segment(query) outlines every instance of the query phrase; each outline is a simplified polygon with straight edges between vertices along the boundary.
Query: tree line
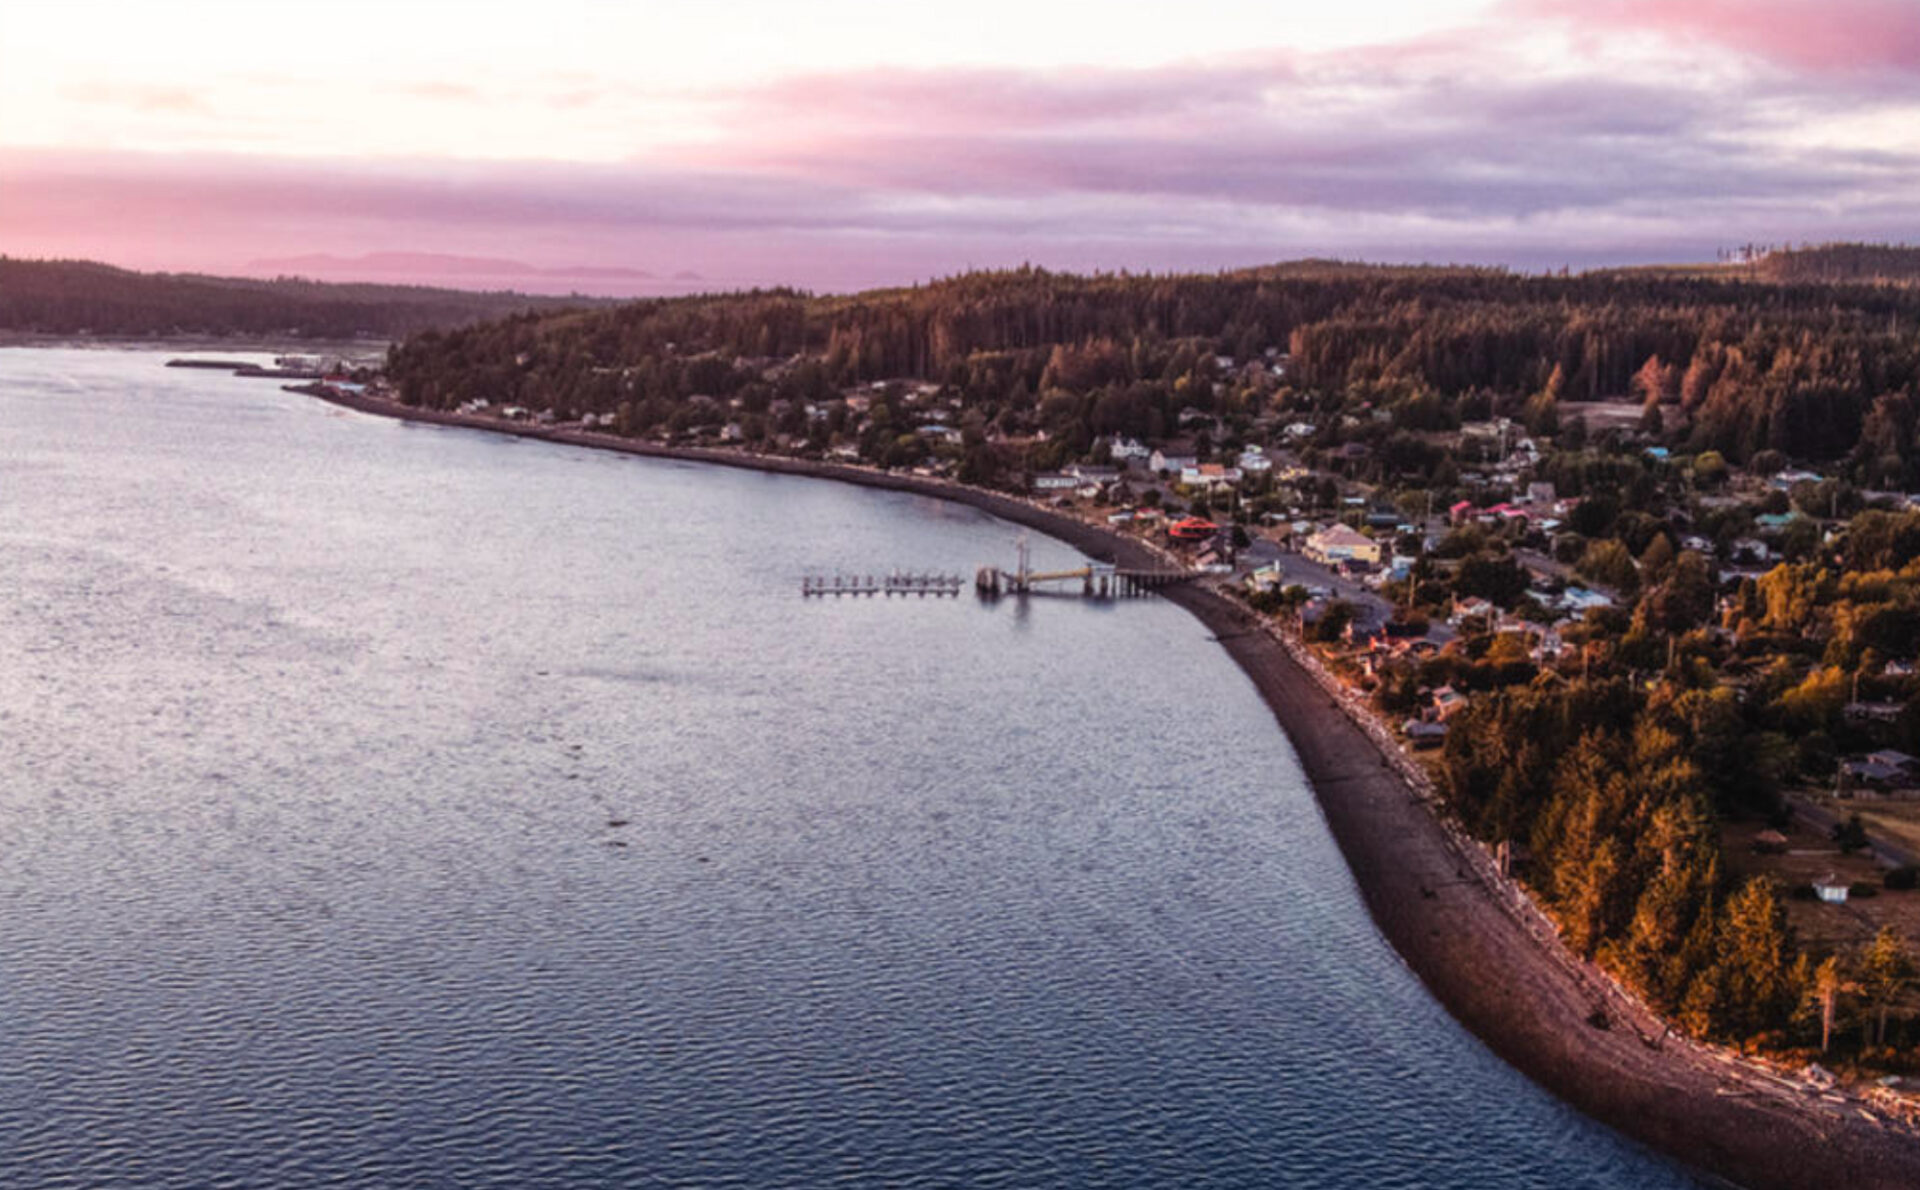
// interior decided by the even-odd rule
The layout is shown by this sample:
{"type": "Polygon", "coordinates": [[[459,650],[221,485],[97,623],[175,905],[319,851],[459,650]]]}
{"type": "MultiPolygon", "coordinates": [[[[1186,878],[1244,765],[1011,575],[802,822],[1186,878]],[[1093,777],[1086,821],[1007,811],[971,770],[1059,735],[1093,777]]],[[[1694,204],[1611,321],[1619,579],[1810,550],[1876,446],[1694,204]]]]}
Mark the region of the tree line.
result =
{"type": "Polygon", "coordinates": [[[42,334],[136,336],[181,334],[275,336],[339,339],[398,338],[430,328],[459,325],[528,309],[560,309],[592,304],[588,299],[538,297],[508,292],[481,293],[413,286],[320,283],[296,278],[265,280],[181,274],[141,273],[90,262],[33,260],[0,257],[0,329],[42,334]]]}
{"type": "Polygon", "coordinates": [[[1438,428],[1474,411],[1508,413],[1551,428],[1563,406],[1627,399],[1662,412],[1642,424],[1677,449],[1718,452],[1737,464],[1767,450],[1855,465],[1863,482],[1893,484],[1920,480],[1914,434],[1920,403],[1920,289],[1884,285],[1754,281],[1737,271],[1713,276],[1626,272],[1577,276],[1526,276],[1490,269],[1417,269],[1312,263],[1203,275],[1058,274],[1035,268],[970,274],[922,286],[824,298],[786,289],[636,302],[598,311],[516,317],[414,338],[395,353],[391,370],[408,401],[444,406],[478,395],[556,411],[610,413],[621,403],[754,396],[775,376],[766,398],[823,396],[849,386],[903,377],[943,385],[992,417],[1061,395],[1083,399],[1069,414],[1089,441],[1114,426],[1133,434],[1170,433],[1169,412],[1214,406],[1221,380],[1234,390],[1255,361],[1286,356],[1284,387],[1308,399],[1354,397],[1394,410],[1409,429],[1438,428]]]}

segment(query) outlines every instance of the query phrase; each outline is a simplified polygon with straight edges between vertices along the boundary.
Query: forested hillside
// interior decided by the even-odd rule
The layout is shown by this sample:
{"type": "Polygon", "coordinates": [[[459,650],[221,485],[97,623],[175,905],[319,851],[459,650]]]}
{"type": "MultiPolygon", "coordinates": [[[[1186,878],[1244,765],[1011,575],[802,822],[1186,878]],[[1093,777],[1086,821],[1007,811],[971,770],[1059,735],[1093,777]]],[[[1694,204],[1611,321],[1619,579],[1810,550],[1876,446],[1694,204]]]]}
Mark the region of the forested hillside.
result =
{"type": "Polygon", "coordinates": [[[609,413],[628,402],[642,426],[665,420],[689,396],[740,397],[757,413],[774,397],[818,397],[852,384],[905,377],[945,385],[982,413],[1085,442],[1107,431],[1154,437],[1186,406],[1219,413],[1221,365],[1286,354],[1286,388],[1385,407],[1410,426],[1548,405],[1624,398],[1668,408],[1664,434],[1676,445],[1743,460],[1767,448],[1817,460],[1844,457],[1870,436],[1877,465],[1910,470],[1911,393],[1920,381],[1920,291],[1899,287],[1801,284],[1661,275],[1526,277],[1493,270],[1397,269],[1307,263],[1205,276],[1059,275],[1036,269],[973,274],[921,287],[824,298],[783,291],[636,302],[596,312],[515,318],[413,340],[394,355],[392,373],[407,401],[444,407],[478,395],[567,412],[609,413]]]}
{"type": "Polygon", "coordinates": [[[1771,253],[1758,263],[1755,270],[1760,277],[1777,282],[1862,282],[1907,283],[1920,282],[1920,248],[1882,244],[1832,244],[1771,253]]]}
{"type": "Polygon", "coordinates": [[[478,293],[420,287],[359,284],[326,284],[296,279],[259,280],[179,274],[139,273],[90,262],[24,260],[0,257],[0,330],[66,335],[148,336],[174,334],[245,335],[292,335],[314,338],[396,338],[434,327],[450,327],[530,309],[554,309],[592,304],[585,299],[552,299],[508,292],[478,293]]]}

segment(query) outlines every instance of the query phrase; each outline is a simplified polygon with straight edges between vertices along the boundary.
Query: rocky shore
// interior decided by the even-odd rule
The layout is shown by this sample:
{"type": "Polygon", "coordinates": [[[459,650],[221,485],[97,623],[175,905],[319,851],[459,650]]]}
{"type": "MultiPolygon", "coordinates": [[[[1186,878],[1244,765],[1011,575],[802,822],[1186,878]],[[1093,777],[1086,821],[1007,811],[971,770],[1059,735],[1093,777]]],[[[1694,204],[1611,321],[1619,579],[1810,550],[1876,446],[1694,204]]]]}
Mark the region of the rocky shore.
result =
{"type": "MultiPolygon", "coordinates": [[[[1568,953],[1532,905],[1494,873],[1485,853],[1449,827],[1391,745],[1376,739],[1294,649],[1242,605],[1205,586],[1187,585],[1164,593],[1206,625],[1254,684],[1289,737],[1363,897],[1383,934],[1445,1007],[1499,1056],[1580,1110],[1708,1176],[1757,1190],[1815,1187],[1898,1190],[1920,1187],[1920,1134],[1844,1095],[1815,1093],[1758,1066],[1679,1038],[1598,972],[1568,953]]],[[[959,501],[1060,539],[1092,557],[1126,566],[1154,566],[1159,557],[1143,542],[1023,500],[943,481],[837,464],[716,449],[670,447],[597,434],[412,408],[358,394],[301,388],[345,408],[402,419],[482,429],[579,446],[823,478],[959,501]]]]}

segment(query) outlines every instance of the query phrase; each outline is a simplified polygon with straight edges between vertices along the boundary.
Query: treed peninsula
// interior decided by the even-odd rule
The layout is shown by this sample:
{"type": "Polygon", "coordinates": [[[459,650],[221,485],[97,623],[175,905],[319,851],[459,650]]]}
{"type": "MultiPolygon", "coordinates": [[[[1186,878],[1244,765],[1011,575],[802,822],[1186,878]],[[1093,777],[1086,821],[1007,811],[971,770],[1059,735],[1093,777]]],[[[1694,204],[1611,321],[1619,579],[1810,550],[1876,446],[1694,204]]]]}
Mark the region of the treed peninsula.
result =
{"type": "Polygon", "coordinates": [[[0,256],[0,332],[85,339],[140,339],[182,337],[333,340],[392,339],[430,328],[444,328],[526,310],[605,305],[606,299],[538,296],[505,291],[485,293],[411,285],[322,283],[295,277],[256,279],[176,273],[142,273],[88,261],[34,260],[0,256]]]}

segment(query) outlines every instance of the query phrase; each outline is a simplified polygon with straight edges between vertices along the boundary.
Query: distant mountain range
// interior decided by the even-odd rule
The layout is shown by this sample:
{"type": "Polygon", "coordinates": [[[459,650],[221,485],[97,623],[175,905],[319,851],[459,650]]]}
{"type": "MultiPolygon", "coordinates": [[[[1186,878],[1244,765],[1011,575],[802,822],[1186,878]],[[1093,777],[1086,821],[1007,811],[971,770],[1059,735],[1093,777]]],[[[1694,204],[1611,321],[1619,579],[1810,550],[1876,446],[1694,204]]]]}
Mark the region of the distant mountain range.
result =
{"type": "MultiPolygon", "coordinates": [[[[348,257],[322,253],[252,260],[247,267],[250,272],[327,276],[349,273],[360,276],[402,277],[467,275],[485,277],[607,278],[637,280],[653,279],[656,275],[644,269],[585,265],[575,266],[543,267],[516,260],[435,253],[401,252],[377,252],[348,257]]],[[[697,279],[698,274],[675,274],[680,277],[697,279]]]]}
{"type": "Polygon", "coordinates": [[[609,288],[622,290],[677,291],[681,285],[703,282],[702,274],[684,269],[666,278],[645,269],[616,266],[582,265],[541,266],[514,259],[470,256],[440,253],[382,251],[353,256],[318,253],[251,260],[246,269],[251,273],[279,276],[296,276],[329,281],[381,280],[410,282],[504,284],[542,290],[563,286],[571,290],[609,288]]]}

